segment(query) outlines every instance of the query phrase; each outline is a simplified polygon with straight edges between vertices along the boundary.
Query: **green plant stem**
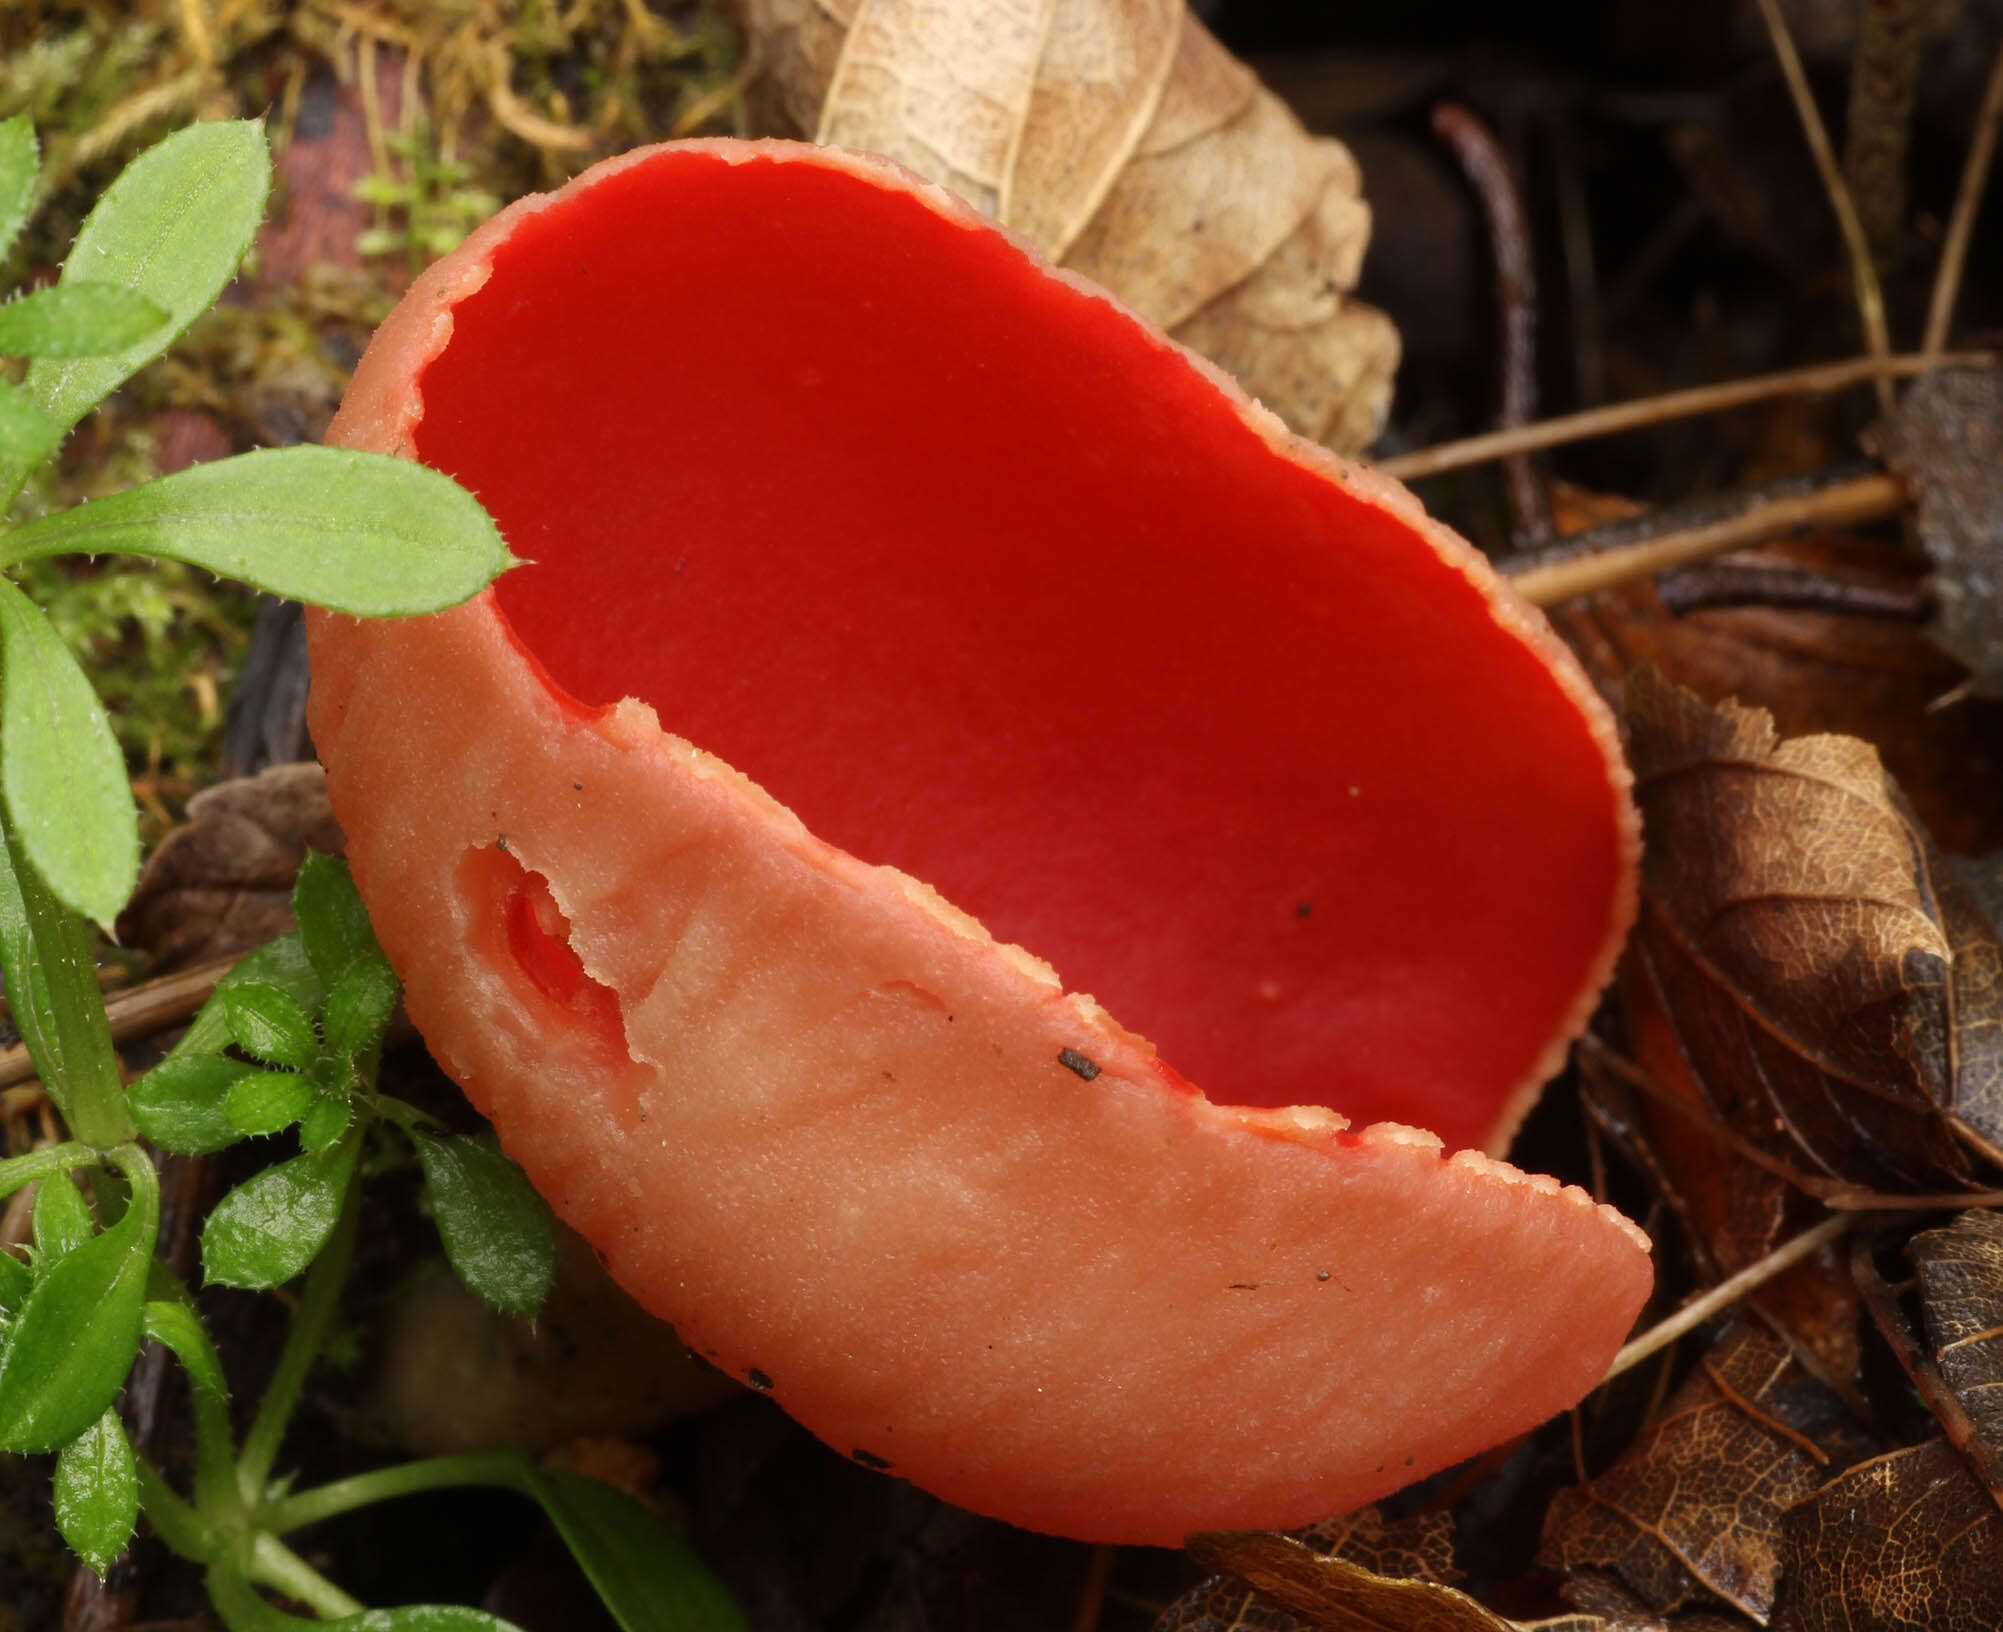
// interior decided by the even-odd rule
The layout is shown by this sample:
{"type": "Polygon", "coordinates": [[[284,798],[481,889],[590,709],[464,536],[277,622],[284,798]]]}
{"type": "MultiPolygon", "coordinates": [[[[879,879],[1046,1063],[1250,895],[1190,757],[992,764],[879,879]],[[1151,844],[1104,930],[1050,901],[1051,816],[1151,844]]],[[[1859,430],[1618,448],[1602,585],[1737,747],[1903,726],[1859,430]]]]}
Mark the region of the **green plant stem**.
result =
{"type": "MultiPolygon", "coordinates": [[[[299,1307],[285,1345],[245,1441],[238,1463],[237,1482],[245,1502],[258,1509],[285,1433],[308,1374],[338,1310],[339,1297],[353,1259],[358,1228],[360,1171],[358,1162],[350,1177],[336,1226],[308,1272],[299,1307]]],[[[347,1137],[358,1138],[363,1130],[358,1126],[347,1137]]]]}
{"type": "Polygon", "coordinates": [[[247,1572],[251,1579],[271,1587],[310,1606],[325,1619],[362,1614],[367,1607],[328,1580],[271,1533],[259,1531],[253,1544],[247,1572]]]}
{"type": "Polygon", "coordinates": [[[16,1157],[0,1160],[0,1198],[9,1195],[27,1184],[95,1160],[95,1151],[79,1141],[68,1141],[16,1157]]]}
{"type": "Polygon", "coordinates": [[[259,1519],[280,1535],[374,1503],[441,1488],[488,1486],[523,1491],[521,1454],[510,1449],[432,1457],[367,1472],[277,1499],[264,1508],[259,1519]]]}
{"type": "Polygon", "coordinates": [[[172,1552],[191,1561],[207,1564],[217,1561],[225,1547],[220,1531],[193,1505],[181,1497],[144,1454],[135,1454],[142,1509],[157,1535],[172,1552]]]}

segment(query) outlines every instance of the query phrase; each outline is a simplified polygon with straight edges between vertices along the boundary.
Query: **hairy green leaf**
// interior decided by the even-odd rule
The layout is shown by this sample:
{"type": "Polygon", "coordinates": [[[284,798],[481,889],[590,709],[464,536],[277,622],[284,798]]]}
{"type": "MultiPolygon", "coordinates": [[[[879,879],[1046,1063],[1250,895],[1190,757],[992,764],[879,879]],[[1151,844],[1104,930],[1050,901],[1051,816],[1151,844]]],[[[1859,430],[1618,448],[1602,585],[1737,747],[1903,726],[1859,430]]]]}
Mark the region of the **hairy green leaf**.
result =
{"type": "Polygon", "coordinates": [[[145,1337],[158,1342],[174,1353],[193,1383],[216,1397],[227,1398],[227,1385],[215,1345],[192,1307],[187,1303],[155,1297],[144,1304],[143,1331],[145,1337]]]}
{"type": "Polygon", "coordinates": [[[58,1173],[43,1180],[37,1191],[32,1211],[32,1231],[36,1250],[43,1265],[51,1263],[84,1244],[93,1234],[94,1223],[89,1206],[73,1178],[68,1173],[58,1173]]]}
{"type": "Polygon", "coordinates": [[[353,1130],[338,1143],[322,1151],[310,1152],[267,1168],[224,1196],[211,1213],[201,1234],[204,1270],[207,1282],[257,1290],[279,1285],[303,1271],[327,1241],[339,1219],[343,1199],[352,1176],[360,1143],[357,1131],[353,1130]]]}
{"type": "Polygon", "coordinates": [[[322,1024],[328,1048],[349,1057],[358,1056],[381,1041],[395,1009],[401,987],[386,960],[378,956],[351,963],[330,991],[322,1024]]]}
{"type": "Polygon", "coordinates": [[[300,1073],[260,1071],[236,1080],[226,1094],[226,1112],[231,1123],[244,1136],[264,1136],[278,1133],[300,1120],[317,1100],[313,1081],[300,1073]]]}
{"type": "Polygon", "coordinates": [[[333,988],[343,973],[358,960],[382,961],[382,954],[364,906],[345,860],[310,851],[301,867],[293,892],[292,905],[301,943],[324,987],[333,988]]]}
{"type": "Polygon", "coordinates": [[[216,1565],[205,1576],[206,1591],[229,1632],[519,1632],[513,1624],[480,1610],[458,1606],[415,1605],[391,1609],[375,1609],[330,1620],[299,1618],[280,1610],[263,1598],[240,1571],[216,1565]]]}
{"type": "Polygon", "coordinates": [[[114,181],[84,221],[64,269],[61,281],[111,284],[142,296],[167,313],[167,323],[114,354],[97,358],[37,361],[28,371],[27,384],[49,415],[66,429],[154,356],[214,302],[234,273],[263,216],[272,172],[262,124],[239,121],[199,123],[172,135],[138,157],[114,181]]]}
{"type": "Polygon", "coordinates": [[[65,358],[99,356],[127,349],[167,322],[167,314],[151,301],[132,290],[77,281],[36,290],[0,307],[0,357],[65,358]]]}
{"type": "Polygon", "coordinates": [[[58,1529],[72,1550],[102,1578],[130,1542],[138,1515],[138,1484],[135,1458],[122,1423],[115,1410],[107,1409],[90,1428],[61,1451],[54,1476],[54,1511],[58,1529]]]}
{"type": "Polygon", "coordinates": [[[37,465],[60,445],[67,432],[46,414],[25,389],[0,378],[0,471],[12,471],[23,474],[37,465]]]}
{"type": "Polygon", "coordinates": [[[268,943],[243,957],[221,980],[170,1058],[216,1053],[236,1041],[227,1016],[228,999],[224,994],[245,983],[262,983],[279,987],[307,1014],[318,1010],[325,1000],[325,990],[295,934],[268,943]]]}
{"type": "Polygon", "coordinates": [[[185,561],[281,595],[359,615],[405,615],[440,610],[475,594],[512,561],[497,529],[477,500],[449,478],[409,461],[351,450],[304,446],[263,450],[198,465],[104,499],[37,519],[0,538],[5,560],[17,561],[55,554],[115,551],[185,561]]]}
{"type": "Polygon", "coordinates": [[[289,993],[277,985],[257,981],[244,981],[217,988],[234,1041],[254,1057],[298,1071],[310,1065],[319,1052],[319,1040],[310,1018],[289,993]]]}
{"type": "Polygon", "coordinates": [[[38,1277],[0,1347],[0,1449],[22,1452],[55,1451],[88,1429],[107,1410],[129,1371],[140,1343],[144,1296],[157,1226],[157,1192],[139,1193],[118,1223],[73,1250],[38,1277]]]}
{"type": "Polygon", "coordinates": [[[139,850],[135,810],[120,749],[93,688],[40,610],[10,581],[0,577],[0,788],[26,857],[60,900],[108,929],[136,884],[139,850]]]}
{"type": "Polygon", "coordinates": [[[353,1120],[353,1105],[347,1094],[322,1091],[301,1119],[299,1136],[302,1148],[309,1152],[323,1150],[338,1141],[347,1131],[353,1120]]]}
{"type": "Polygon", "coordinates": [[[539,1310],[553,1283],[556,1260],[554,1228],[549,1209],[517,1164],[497,1150],[466,1136],[439,1138],[412,1131],[440,1232],[449,1260],[470,1290],[501,1312],[531,1316],[539,1310]]]}
{"type": "Polygon", "coordinates": [[[30,120],[24,113],[0,122],[0,257],[7,255],[26,220],[32,202],[39,173],[38,143],[30,120]]]}
{"type": "Polygon", "coordinates": [[[264,1074],[260,1068],[219,1054],[175,1053],[136,1080],[127,1091],[128,1107],[139,1130],[160,1149],[186,1155],[207,1154],[237,1143],[242,1136],[228,1112],[228,1092],[245,1077],[264,1074]]]}

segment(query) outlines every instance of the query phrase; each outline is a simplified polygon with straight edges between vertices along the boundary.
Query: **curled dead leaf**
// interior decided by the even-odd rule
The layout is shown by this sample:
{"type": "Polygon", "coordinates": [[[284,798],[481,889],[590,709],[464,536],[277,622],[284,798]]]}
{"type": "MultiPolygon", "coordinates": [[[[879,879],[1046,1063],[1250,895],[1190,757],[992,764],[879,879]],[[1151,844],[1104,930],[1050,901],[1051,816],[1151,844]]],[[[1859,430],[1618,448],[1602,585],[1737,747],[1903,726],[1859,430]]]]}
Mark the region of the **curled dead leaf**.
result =
{"type": "Polygon", "coordinates": [[[1907,1249],[1918,1273],[1919,1296],[1929,1342],[1940,1380],[1960,1404],[1977,1443],[1967,1447],[1997,1501],[2003,1504],[2003,1481],[1995,1477],[2003,1467],[2003,1213],[1974,1209],[1957,1216],[1948,1226],[1914,1235],[1907,1249]]]}
{"type": "Polygon", "coordinates": [[[1059,264],[1091,278],[1223,368],[1300,433],[1350,453],[1373,441],[1387,411],[1398,351],[1397,334],[1384,314],[1350,299],[1371,225],[1356,163],[1342,143],[1309,136],[1289,111],[1176,0],[739,0],[757,72],[749,102],[760,130],[883,153],[956,192],[1059,264]]]}
{"type": "Polygon", "coordinates": [[[1918,490],[1918,536],[1934,567],[1933,584],[1938,613],[1928,632],[1935,641],[1969,668],[1968,689],[1982,697],[2003,697],[2003,367],[1938,369],[1917,379],[1901,399],[1896,412],[1873,433],[1889,463],[1918,490]]]}
{"type": "Polygon", "coordinates": [[[1857,1464],[1785,1514],[1780,1528],[1785,1580],[1772,1624],[1777,1632],[1929,1632],[1933,1629],[1987,1629],[2003,1626],[2003,1515],[1946,1441],[1937,1439],[1857,1464]]]}
{"type": "MultiPolygon", "coordinates": [[[[1752,604],[1716,605],[1677,612],[1655,579],[1638,580],[1554,607],[1551,616],[1604,692],[1617,699],[1624,677],[1644,662],[1704,696],[1730,696],[1771,713],[1782,736],[1836,732],[1869,740],[1937,843],[1952,853],[1977,852],[2003,844],[2003,702],[1971,697],[1948,709],[1928,706],[1960,684],[1966,671],[1928,639],[1920,625],[1904,619],[1752,604]]],[[[1884,539],[1827,530],[1724,557],[1719,567],[1771,569],[1801,582],[1856,586],[1911,601],[1922,588],[1927,562],[1915,552],[1888,551],[1884,539]]],[[[1639,505],[1556,482],[1553,509],[1564,532],[1637,514],[1639,505]]]]}
{"type": "MultiPolygon", "coordinates": [[[[1383,1575],[1345,1557],[1317,1551],[1313,1545],[1294,1536],[1265,1532],[1231,1532],[1191,1535],[1186,1548],[1198,1566],[1245,1584],[1301,1621],[1327,1632],[1522,1632],[1609,1632],[1608,1623],[1595,1614],[1568,1615],[1527,1623],[1506,1619],[1463,1591],[1434,1579],[1383,1575]]],[[[1196,1632],[1196,1622],[1187,1618],[1171,1624],[1174,1608],[1157,1623],[1156,1632],[1196,1632]]],[[[1268,1632],[1271,1620],[1256,1615],[1216,1623],[1220,1628],[1247,1623],[1268,1632]]],[[[1212,1589],[1215,1608],[1228,1608],[1227,1588],[1212,1589]]]]}
{"type": "Polygon", "coordinates": [[[1817,1181],[1911,1191],[1939,1190],[1969,1178],[1972,1150],[1993,1157],[2003,1142],[2003,1087],[1995,1061],[1995,931],[1908,810],[1869,744],[1838,736],[1779,739],[1768,714],[1729,703],[1714,707],[1643,669],[1627,685],[1632,760],[1646,836],[1644,904],[1634,941],[1710,1110],[1749,1141],[1817,1181]]]}
{"type": "Polygon", "coordinates": [[[219,783],[190,799],[187,823],[168,834],[148,861],[135,894],[116,924],[122,943],[152,952],[159,968],[176,968],[245,951],[293,929],[290,900],[293,883],[308,849],[340,855],[344,839],[327,800],[322,770],[315,762],[274,766],[254,776],[219,783]]]}
{"type": "Polygon", "coordinates": [[[1605,1475],[1557,1495],[1547,1513],[1541,1560],[1554,1568],[1611,1570],[1649,1606],[1664,1614],[1713,1597],[1764,1623],[1772,1608],[1779,1576],[1778,1531],[1780,1516],[1829,1474],[1872,1449],[1837,1396],[1807,1373],[1784,1344],[1760,1326],[1742,1322],[1716,1343],[1661,1416],[1605,1475]]]}

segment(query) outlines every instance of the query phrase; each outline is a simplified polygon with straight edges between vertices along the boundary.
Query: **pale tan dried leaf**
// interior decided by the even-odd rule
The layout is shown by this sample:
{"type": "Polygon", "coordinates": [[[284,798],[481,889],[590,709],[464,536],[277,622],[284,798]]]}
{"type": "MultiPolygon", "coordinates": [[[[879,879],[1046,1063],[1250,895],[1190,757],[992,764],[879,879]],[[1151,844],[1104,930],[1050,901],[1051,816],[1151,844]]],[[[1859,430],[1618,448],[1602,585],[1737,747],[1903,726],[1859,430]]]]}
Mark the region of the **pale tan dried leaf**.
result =
{"type": "Polygon", "coordinates": [[[741,13],[750,57],[746,107],[753,127],[764,134],[802,139],[812,138],[828,88],[833,79],[857,0],[741,0],[741,13]]]}
{"type": "Polygon", "coordinates": [[[1355,160],[1339,142],[1315,138],[1175,0],[740,0],[755,68],[748,104],[763,130],[884,153],[997,218],[1051,259],[1092,279],[1228,371],[1298,431],[1349,452],[1368,444],[1382,423],[1399,350],[1396,332],[1384,315],[1350,301],[1371,224],[1355,160]]]}
{"type": "Polygon", "coordinates": [[[1279,100],[1261,89],[1237,119],[1168,151],[1136,157],[1110,188],[1099,212],[1072,245],[1063,264],[1108,287],[1144,315],[1170,330],[1248,277],[1290,240],[1326,190],[1355,184],[1355,162],[1336,144],[1296,143],[1287,138],[1300,130],[1279,100]]]}
{"type": "Polygon", "coordinates": [[[1055,0],[986,0],[972,5],[953,0],[860,0],[814,134],[816,142],[884,154],[929,180],[947,186],[985,214],[996,215],[1028,114],[1055,0]]]}
{"type": "Polygon", "coordinates": [[[1101,206],[1109,188],[1150,127],[1181,51],[1186,13],[1182,0],[1130,0],[1109,10],[1100,0],[1057,0],[1013,169],[1003,185],[998,219],[1056,260],[1061,259],[1101,206]]]}

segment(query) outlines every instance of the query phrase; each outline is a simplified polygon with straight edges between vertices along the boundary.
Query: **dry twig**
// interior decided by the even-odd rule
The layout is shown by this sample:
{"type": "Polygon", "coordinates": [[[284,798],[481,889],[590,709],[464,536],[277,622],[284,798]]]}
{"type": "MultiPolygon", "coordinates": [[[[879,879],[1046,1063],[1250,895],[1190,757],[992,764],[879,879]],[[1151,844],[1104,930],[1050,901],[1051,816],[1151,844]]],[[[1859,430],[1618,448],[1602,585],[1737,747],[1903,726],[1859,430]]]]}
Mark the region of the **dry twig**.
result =
{"type": "Polygon", "coordinates": [[[1733,496],[1737,503],[1719,518],[1678,527],[1675,511],[1656,512],[1579,534],[1564,545],[1523,560],[1504,562],[1502,568],[1520,594],[1536,606],[1549,606],[1628,581],[1808,528],[1855,526],[1897,515],[1908,503],[1907,489],[1896,477],[1875,471],[1832,481],[1808,491],[1769,496],[1756,493],[1733,496]]]}
{"type": "MultiPolygon", "coordinates": [[[[1865,234],[1840,169],[1791,35],[1776,0],[1757,0],[1846,245],[1866,345],[1874,359],[1888,359],[1891,349],[1882,293],[1865,234]]],[[[1880,377],[1876,383],[1881,411],[1889,413],[1894,405],[1889,377],[1880,377]]]]}

